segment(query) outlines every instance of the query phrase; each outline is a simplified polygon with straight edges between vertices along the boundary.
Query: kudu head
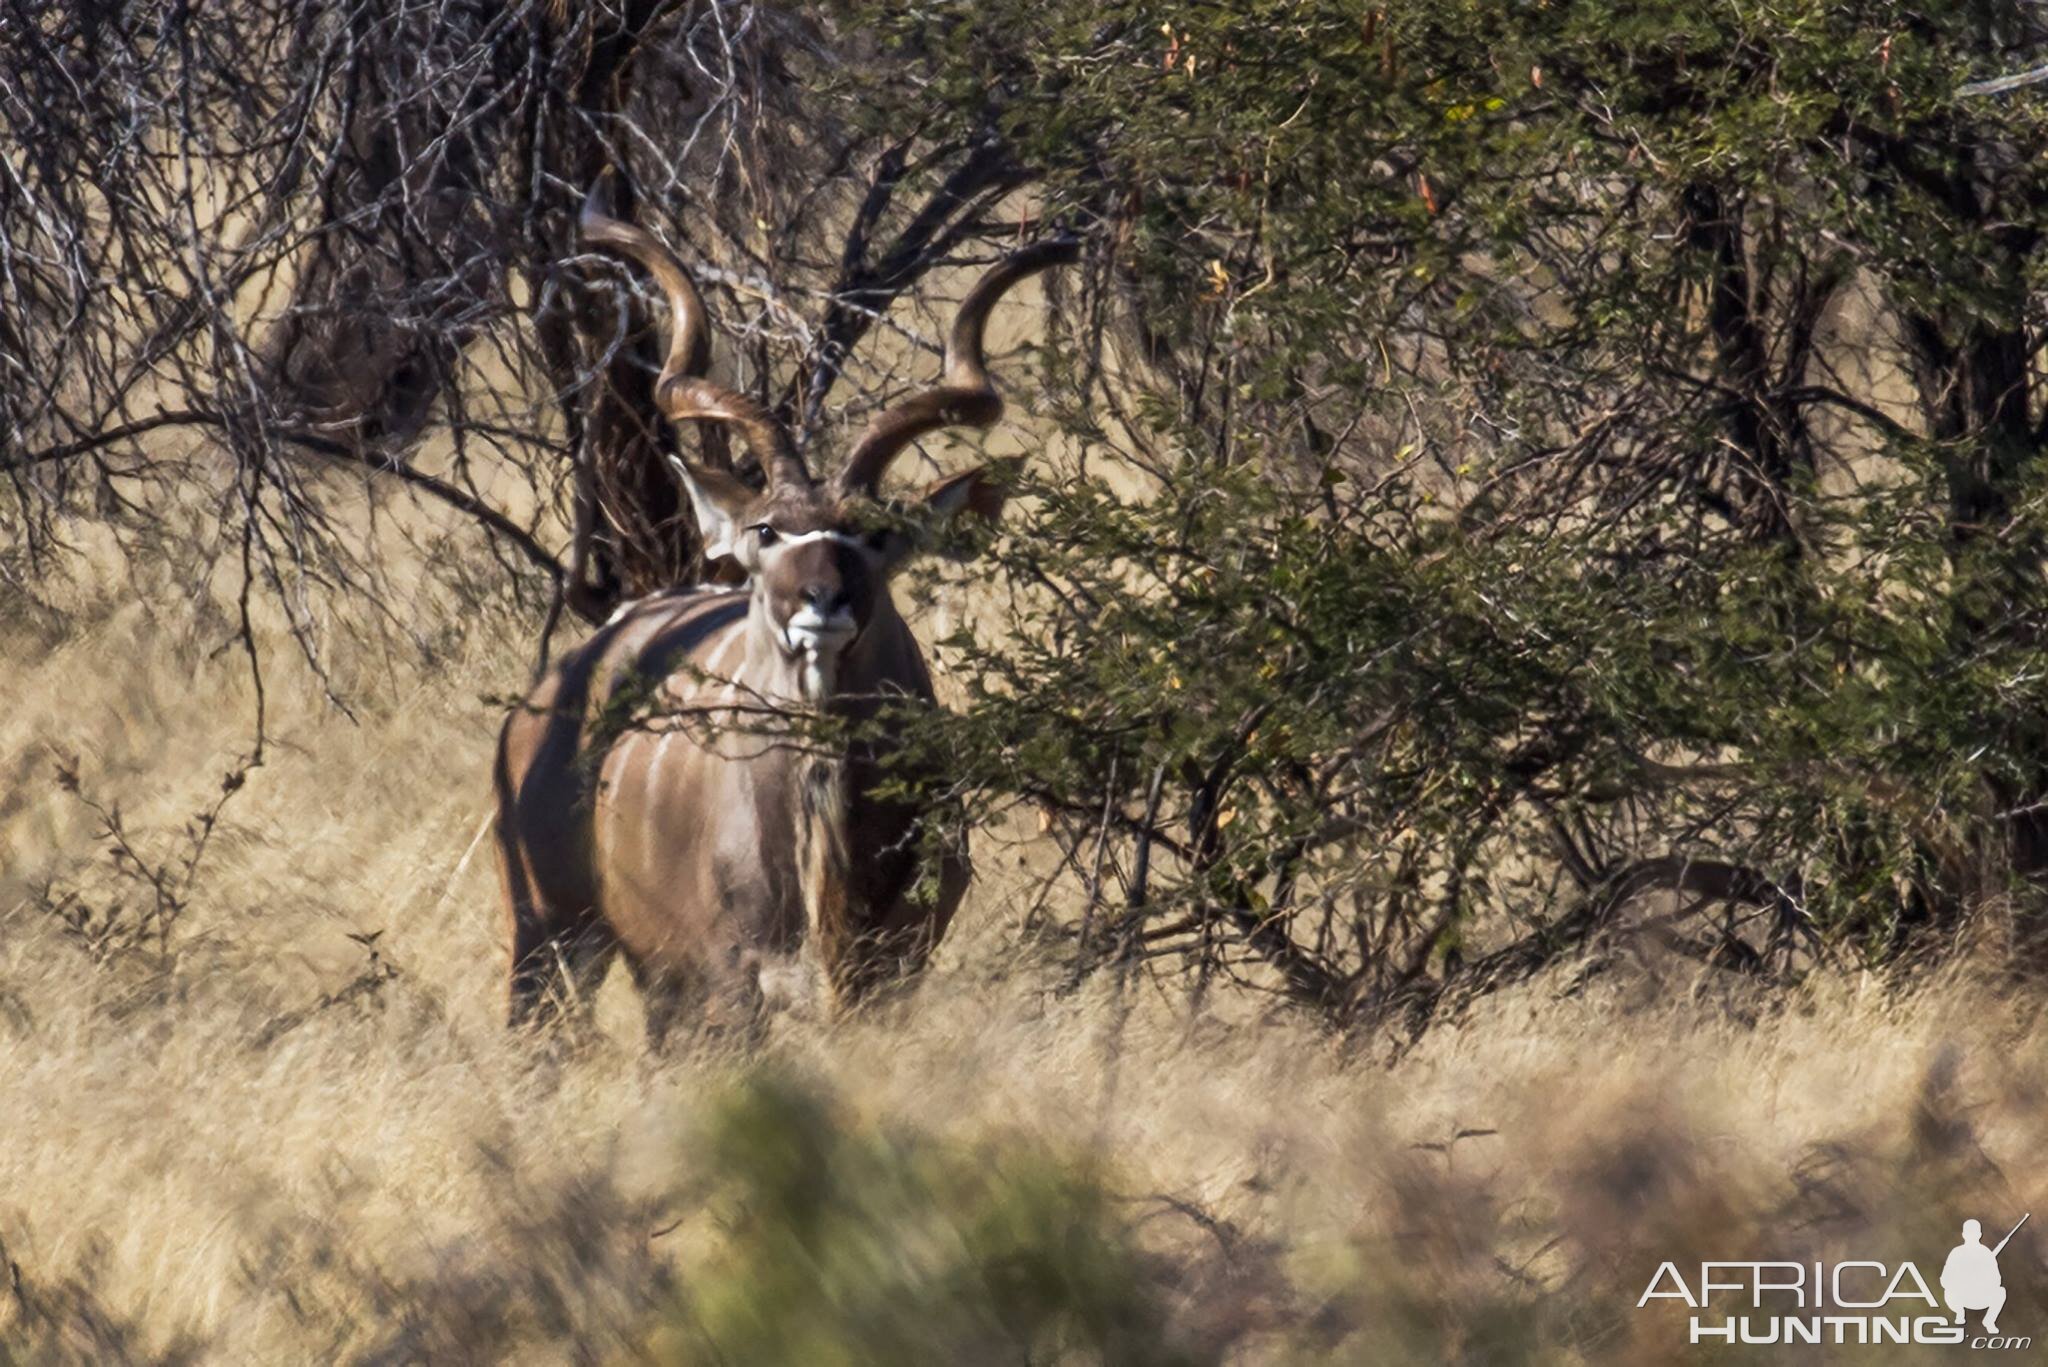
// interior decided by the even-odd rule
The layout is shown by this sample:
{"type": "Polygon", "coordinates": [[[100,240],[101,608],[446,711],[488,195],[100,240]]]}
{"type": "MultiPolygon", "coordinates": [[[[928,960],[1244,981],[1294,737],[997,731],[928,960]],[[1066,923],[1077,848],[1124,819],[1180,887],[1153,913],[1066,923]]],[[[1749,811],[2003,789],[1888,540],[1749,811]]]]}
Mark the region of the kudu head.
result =
{"type": "Polygon", "coordinates": [[[766,486],[757,492],[728,471],[671,457],[697,518],[707,560],[728,557],[748,576],[755,608],[791,662],[826,666],[865,630],[886,598],[889,575],[920,547],[913,528],[967,512],[994,522],[1005,501],[1000,472],[987,466],[938,481],[924,492],[925,518],[906,517],[909,507],[883,500],[878,487],[891,461],[916,438],[947,425],[990,426],[1003,408],[984,366],[983,335],[992,306],[1018,281],[1079,254],[1071,241],[1049,241],[1018,252],[989,270],[962,301],[947,339],[941,382],[907,397],[875,417],[831,478],[814,479],[785,426],[755,400],[708,379],[710,334],[702,299],[686,267],[649,232],[604,213],[602,180],[584,207],[580,225],[585,241],[616,250],[643,265],[666,294],[673,317],[667,357],[655,387],[656,403],[670,420],[726,423],[736,430],[760,465],[766,486]]]}

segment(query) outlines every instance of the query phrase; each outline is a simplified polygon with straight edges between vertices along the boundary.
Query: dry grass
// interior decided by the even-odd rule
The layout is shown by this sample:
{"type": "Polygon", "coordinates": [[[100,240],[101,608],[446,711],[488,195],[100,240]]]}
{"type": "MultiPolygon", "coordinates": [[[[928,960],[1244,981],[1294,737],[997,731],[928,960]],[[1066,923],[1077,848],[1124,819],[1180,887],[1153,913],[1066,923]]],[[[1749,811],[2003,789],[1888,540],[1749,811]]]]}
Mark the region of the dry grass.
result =
{"type": "MultiPolygon", "coordinates": [[[[745,1066],[730,1058],[644,1056],[629,989],[615,978],[599,1006],[605,1035],[578,1048],[542,1050],[499,1029],[503,943],[489,851],[477,845],[496,710],[481,699],[524,680],[526,623],[510,614],[464,613],[431,662],[366,648],[336,660],[359,720],[343,720],[304,674],[272,677],[272,754],[235,800],[196,879],[171,968],[137,953],[98,963],[45,912],[46,880],[103,904],[133,885],[108,867],[89,812],[51,778],[58,758],[75,755],[87,795],[119,796],[136,843],[150,858],[179,851],[178,822],[207,804],[247,738],[249,692],[239,659],[168,589],[78,592],[64,614],[6,614],[6,707],[0,735],[0,1240],[19,1280],[1,1293],[0,1360],[413,1361],[717,1359],[712,1306],[747,1299],[761,1275],[720,1210],[705,1127],[782,1124],[731,1100],[745,1066]]],[[[1683,1326],[1634,1302],[1662,1258],[1861,1256],[1938,1264],[1959,1213],[2048,1219],[2048,1051],[2037,1005],[1954,973],[1905,995],[1835,982],[1786,1009],[1756,1012],[1669,980],[1563,1000],[1541,985],[1500,999],[1397,1059],[1237,999],[1196,1018],[1157,984],[1101,981],[1068,996],[1017,941],[1002,855],[988,853],[960,933],[911,1002],[836,1028],[790,1022],[761,1062],[832,1106],[829,1136],[882,1135],[880,1153],[953,1156],[906,1189],[960,1191],[959,1165],[1004,1174],[1045,1155],[1104,1203],[1101,1219],[1166,1328],[1154,1346],[1189,1358],[1649,1362],[1682,1357],[1683,1326]]],[[[846,1316],[850,1291],[820,1275],[758,1313],[835,1324],[843,1361],[890,1361],[846,1316]]],[[[2048,1339],[2046,1243],[2024,1235],[2006,1259],[2010,1327],[2048,1339]]],[[[844,1213],[888,1261],[924,1266],[876,1217],[844,1213]]]]}

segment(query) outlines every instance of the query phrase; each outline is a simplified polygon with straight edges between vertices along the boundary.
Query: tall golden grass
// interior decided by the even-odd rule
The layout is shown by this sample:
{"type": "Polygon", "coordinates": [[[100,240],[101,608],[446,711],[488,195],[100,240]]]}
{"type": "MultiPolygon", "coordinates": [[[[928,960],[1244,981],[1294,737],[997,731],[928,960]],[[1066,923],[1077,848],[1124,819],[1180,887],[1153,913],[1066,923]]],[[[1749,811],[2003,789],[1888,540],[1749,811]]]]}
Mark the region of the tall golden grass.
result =
{"type": "MultiPolygon", "coordinates": [[[[114,865],[85,798],[114,803],[143,862],[174,863],[248,741],[253,697],[224,623],[171,575],[103,575],[39,606],[18,598],[1,611],[0,853],[0,1361],[1491,1361],[1639,1363],[1691,1360],[1681,1316],[1635,1303],[1661,1260],[1856,1257],[1939,1266],[1961,1218],[2038,1217],[2006,1253],[2007,1329],[2048,1342],[2048,1039],[2037,998],[1957,967],[1910,987],[1831,979],[1784,1003],[1749,1000],[1660,966],[1578,996],[1543,982],[1497,997],[1410,1049],[1332,1036],[1259,1000],[1215,995],[1197,1012],[1168,983],[1102,974],[1071,993],[1022,936],[1017,847],[987,840],[959,932],[910,998],[849,1022],[783,1021],[759,1056],[646,1055],[622,974],[604,989],[594,1038],[540,1043],[502,1030],[503,933],[485,823],[496,705],[527,673],[533,619],[507,607],[440,608],[409,646],[336,632],[326,658],[353,719],[280,647],[269,682],[271,742],[200,861],[169,948],[96,954],[56,909],[137,905],[136,870],[114,865]]],[[[1892,1350],[1841,1348],[1838,1361],[1885,1361],[1892,1350]]]]}

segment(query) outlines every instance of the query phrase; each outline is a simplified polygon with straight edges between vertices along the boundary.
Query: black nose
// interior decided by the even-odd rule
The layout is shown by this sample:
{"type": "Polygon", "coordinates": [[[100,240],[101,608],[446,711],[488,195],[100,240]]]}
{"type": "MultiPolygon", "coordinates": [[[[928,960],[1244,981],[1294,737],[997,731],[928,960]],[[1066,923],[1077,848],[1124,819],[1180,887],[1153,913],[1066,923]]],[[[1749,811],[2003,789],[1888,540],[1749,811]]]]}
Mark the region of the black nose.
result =
{"type": "Polygon", "coordinates": [[[828,617],[848,606],[849,598],[841,586],[825,584],[812,584],[803,588],[800,593],[803,602],[821,615],[828,617]]]}

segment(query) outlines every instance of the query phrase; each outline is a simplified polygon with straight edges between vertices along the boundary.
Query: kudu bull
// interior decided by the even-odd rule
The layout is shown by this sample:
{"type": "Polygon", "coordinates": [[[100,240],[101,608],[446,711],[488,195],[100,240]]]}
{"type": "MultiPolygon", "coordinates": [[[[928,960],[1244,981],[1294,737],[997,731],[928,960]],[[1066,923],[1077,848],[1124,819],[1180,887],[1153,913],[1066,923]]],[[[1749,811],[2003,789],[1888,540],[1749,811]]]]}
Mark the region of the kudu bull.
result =
{"type": "MultiPolygon", "coordinates": [[[[984,368],[983,335],[992,306],[1018,281],[1076,255],[1072,244],[1052,241],[1020,252],[989,270],[961,303],[946,344],[942,381],[879,414],[829,481],[816,481],[785,428],[756,401],[708,379],[710,336],[703,302],[686,268],[647,231],[601,213],[595,192],[581,219],[585,240],[638,262],[667,294],[673,330],[654,394],[670,421],[728,424],[749,447],[767,482],[758,494],[729,472],[673,458],[710,558],[727,557],[746,575],[742,586],[679,588],[632,603],[554,668],[504,724],[496,765],[497,833],[511,922],[510,1020],[517,1026],[589,998],[615,954],[623,953],[644,998],[650,1038],[658,1045],[686,1013],[713,1029],[753,1030],[766,1007],[808,999],[828,1010],[922,965],[945,931],[969,879],[964,850],[947,845],[934,878],[920,878],[920,833],[934,811],[877,790],[892,746],[890,700],[934,700],[921,650],[890,598],[889,579],[918,546],[877,494],[889,462],[912,441],[947,424],[992,425],[1003,407],[984,368]],[[768,712],[810,712],[866,727],[832,753],[746,720],[768,712]]],[[[985,468],[938,481],[923,496],[931,517],[999,515],[1004,494],[985,468]]]]}

